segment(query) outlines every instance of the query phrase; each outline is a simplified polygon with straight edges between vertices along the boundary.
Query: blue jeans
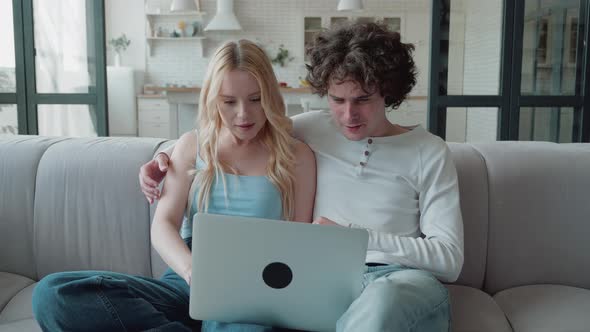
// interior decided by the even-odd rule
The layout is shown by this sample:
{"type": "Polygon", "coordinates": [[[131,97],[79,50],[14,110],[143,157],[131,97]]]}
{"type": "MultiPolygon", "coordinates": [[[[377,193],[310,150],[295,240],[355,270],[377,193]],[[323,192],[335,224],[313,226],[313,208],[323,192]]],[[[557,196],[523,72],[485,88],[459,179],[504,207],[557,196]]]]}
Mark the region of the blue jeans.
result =
{"type": "Polygon", "coordinates": [[[448,291],[431,273],[420,270],[407,268],[397,264],[371,267],[367,267],[363,282],[364,289],[360,295],[337,322],[336,331],[426,331],[431,332],[450,331],[450,308],[448,291]]]}
{"type": "MultiPolygon", "coordinates": [[[[43,330],[52,332],[63,331],[162,331],[208,331],[259,332],[273,331],[271,327],[260,326],[251,324],[233,324],[208,321],[203,322],[192,320],[189,315],[189,285],[170,268],[160,279],[150,278],[103,271],[86,271],[57,273],[46,276],[38,283],[33,292],[32,303],[34,316],[43,330]]],[[[187,242],[190,249],[190,238],[187,242]]]]}

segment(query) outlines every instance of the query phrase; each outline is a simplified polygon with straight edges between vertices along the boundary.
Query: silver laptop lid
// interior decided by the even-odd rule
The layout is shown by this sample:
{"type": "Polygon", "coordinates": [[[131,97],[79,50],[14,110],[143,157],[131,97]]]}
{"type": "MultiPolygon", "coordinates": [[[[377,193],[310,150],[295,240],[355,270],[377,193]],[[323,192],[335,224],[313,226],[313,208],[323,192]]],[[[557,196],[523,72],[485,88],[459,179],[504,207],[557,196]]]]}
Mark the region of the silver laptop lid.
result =
{"type": "Polygon", "coordinates": [[[354,300],[360,295],[369,233],[364,230],[253,218],[204,214],[198,213],[193,220],[193,254],[190,302],[190,316],[195,319],[228,322],[250,323],[315,331],[335,331],[336,322],[354,300]]]}

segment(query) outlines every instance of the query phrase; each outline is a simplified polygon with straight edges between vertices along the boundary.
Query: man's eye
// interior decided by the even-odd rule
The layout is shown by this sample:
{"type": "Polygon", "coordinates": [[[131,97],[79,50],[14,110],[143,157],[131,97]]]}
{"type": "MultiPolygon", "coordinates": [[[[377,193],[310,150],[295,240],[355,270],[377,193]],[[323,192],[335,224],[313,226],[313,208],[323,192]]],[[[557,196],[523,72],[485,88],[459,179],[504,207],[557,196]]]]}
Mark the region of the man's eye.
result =
{"type": "Polygon", "coordinates": [[[339,99],[333,98],[333,101],[336,103],[343,103],[344,100],[343,99],[339,99]]]}

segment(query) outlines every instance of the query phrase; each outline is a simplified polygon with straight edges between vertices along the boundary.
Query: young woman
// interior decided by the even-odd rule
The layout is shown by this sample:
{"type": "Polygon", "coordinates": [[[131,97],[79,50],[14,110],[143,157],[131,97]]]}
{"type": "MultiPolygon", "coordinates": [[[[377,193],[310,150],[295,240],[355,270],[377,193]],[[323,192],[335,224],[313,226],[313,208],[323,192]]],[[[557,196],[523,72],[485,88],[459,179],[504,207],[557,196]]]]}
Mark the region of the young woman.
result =
{"type": "MultiPolygon", "coordinates": [[[[200,212],[311,222],[315,191],[316,168],[314,155],[307,145],[291,137],[292,123],[285,113],[285,107],[270,63],[264,51],[250,41],[242,40],[236,42],[227,42],[218,49],[210,63],[201,92],[199,118],[197,129],[182,136],[176,145],[170,161],[167,177],[151,228],[152,244],[170,268],[160,280],[108,272],[68,272],[49,275],[39,282],[33,294],[33,308],[36,319],[45,331],[130,331],[156,329],[160,331],[198,329],[199,322],[192,321],[188,315],[189,289],[192,271],[190,248],[193,215],[200,212]],[[189,220],[181,225],[185,212],[189,220]]],[[[248,324],[229,324],[207,321],[202,323],[202,331],[232,330],[237,331],[266,331],[273,328],[248,324]]],[[[237,271],[219,271],[219,273],[234,273],[237,271]]]]}

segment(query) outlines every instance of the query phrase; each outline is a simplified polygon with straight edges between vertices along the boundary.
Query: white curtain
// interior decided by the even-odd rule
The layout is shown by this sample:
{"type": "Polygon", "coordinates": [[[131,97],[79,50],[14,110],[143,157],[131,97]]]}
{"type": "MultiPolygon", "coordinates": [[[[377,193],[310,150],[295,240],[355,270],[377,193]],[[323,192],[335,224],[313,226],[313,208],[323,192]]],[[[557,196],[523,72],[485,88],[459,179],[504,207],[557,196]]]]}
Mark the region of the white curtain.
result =
{"type": "MultiPolygon", "coordinates": [[[[36,76],[38,93],[88,93],[89,85],[94,84],[90,79],[89,62],[94,62],[93,58],[89,58],[88,47],[88,36],[93,34],[87,32],[87,1],[73,0],[34,0],[34,25],[36,56],[36,76]]],[[[51,136],[97,136],[94,120],[88,105],[39,105],[38,116],[39,134],[51,136]]]]}

